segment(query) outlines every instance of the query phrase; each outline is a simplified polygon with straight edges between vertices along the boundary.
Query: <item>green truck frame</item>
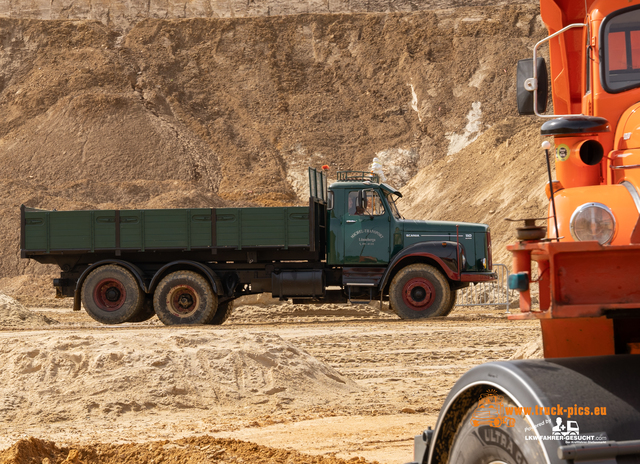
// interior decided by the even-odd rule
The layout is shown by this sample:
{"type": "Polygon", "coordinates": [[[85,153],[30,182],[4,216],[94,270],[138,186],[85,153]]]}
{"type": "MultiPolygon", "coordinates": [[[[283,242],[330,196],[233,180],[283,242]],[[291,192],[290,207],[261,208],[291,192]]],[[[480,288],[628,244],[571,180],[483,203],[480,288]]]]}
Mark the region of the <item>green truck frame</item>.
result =
{"type": "Polygon", "coordinates": [[[74,297],[74,311],[83,308],[98,322],[110,324],[145,321],[156,314],[164,324],[221,324],[230,316],[235,298],[249,294],[266,293],[283,300],[291,299],[294,304],[364,302],[388,300],[393,310],[402,318],[414,319],[447,315],[454,307],[456,291],[474,282],[495,280],[491,262],[491,240],[488,226],[483,224],[405,220],[399,213],[395,201],[402,193],[384,183],[374,174],[357,171],[340,171],[336,182],[328,187],[325,172],[309,169],[310,195],[308,206],[284,207],[127,210],[47,211],[21,206],[21,256],[41,263],[58,265],[62,271],[54,283],[58,297],[74,297]]]}

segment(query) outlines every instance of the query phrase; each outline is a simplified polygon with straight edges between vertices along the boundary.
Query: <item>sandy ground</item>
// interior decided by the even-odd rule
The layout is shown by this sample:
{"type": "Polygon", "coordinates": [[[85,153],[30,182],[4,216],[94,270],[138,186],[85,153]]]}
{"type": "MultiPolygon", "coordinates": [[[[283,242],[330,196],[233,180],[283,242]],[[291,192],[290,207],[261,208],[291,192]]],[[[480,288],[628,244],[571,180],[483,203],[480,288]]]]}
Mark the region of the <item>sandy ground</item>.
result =
{"type": "MultiPolygon", "coordinates": [[[[534,343],[540,335],[537,322],[508,322],[503,308],[459,307],[447,318],[409,322],[370,306],[320,306],[265,305],[239,307],[227,323],[219,327],[202,326],[185,328],[163,327],[155,318],[143,324],[126,324],[114,327],[98,325],[83,312],[76,313],[64,308],[27,308],[34,316],[22,325],[5,326],[0,332],[0,448],[8,448],[22,438],[35,437],[55,442],[58,446],[89,447],[99,444],[145,443],[162,440],[184,453],[188,446],[175,440],[200,436],[237,439],[284,450],[348,459],[356,456],[383,463],[403,463],[412,459],[412,436],[436,422],[438,411],[449,389],[463,372],[480,363],[511,358],[518,348],[534,343]]],[[[157,448],[167,452],[166,444],[157,448]]]]}

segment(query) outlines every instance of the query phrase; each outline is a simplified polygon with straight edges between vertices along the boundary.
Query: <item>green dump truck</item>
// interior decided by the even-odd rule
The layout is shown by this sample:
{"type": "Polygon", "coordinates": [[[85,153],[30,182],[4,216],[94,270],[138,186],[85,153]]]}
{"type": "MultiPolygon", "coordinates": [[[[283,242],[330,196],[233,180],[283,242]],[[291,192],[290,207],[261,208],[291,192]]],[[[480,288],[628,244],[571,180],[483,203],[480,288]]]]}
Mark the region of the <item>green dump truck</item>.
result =
{"type": "Polygon", "coordinates": [[[309,169],[310,193],[309,205],[300,207],[212,208],[141,210],[50,211],[21,207],[21,256],[43,263],[59,265],[62,273],[53,281],[58,297],[74,297],[74,311],[83,307],[93,319],[106,324],[144,321],[156,314],[164,324],[222,324],[231,313],[234,300],[240,296],[266,292],[282,300],[290,299],[294,304],[364,302],[387,300],[400,317],[414,319],[448,315],[455,303],[456,290],[475,282],[493,280],[490,233],[487,225],[451,222],[405,220],[394,203],[401,193],[367,172],[339,171],[337,181],[328,187],[325,172],[309,169]]]}

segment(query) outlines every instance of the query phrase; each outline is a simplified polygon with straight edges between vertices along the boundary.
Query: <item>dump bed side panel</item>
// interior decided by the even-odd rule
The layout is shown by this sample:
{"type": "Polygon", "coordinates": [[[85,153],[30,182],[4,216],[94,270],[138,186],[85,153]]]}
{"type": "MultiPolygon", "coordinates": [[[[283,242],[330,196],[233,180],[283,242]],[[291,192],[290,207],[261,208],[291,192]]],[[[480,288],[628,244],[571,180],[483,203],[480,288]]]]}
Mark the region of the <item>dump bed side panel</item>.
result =
{"type": "Polygon", "coordinates": [[[92,211],[38,211],[26,210],[24,224],[24,249],[32,251],[41,251],[48,252],[56,250],[83,250],[110,249],[115,247],[115,210],[92,211]]]}
{"type": "Polygon", "coordinates": [[[188,250],[214,247],[240,249],[248,247],[305,247],[310,245],[309,207],[270,207],[263,208],[180,209],[146,210],[50,211],[24,209],[22,249],[26,251],[47,253],[60,251],[135,250],[143,251],[169,249],[188,250]],[[211,229],[212,217],[216,220],[215,232],[211,229]]]}
{"type": "Polygon", "coordinates": [[[282,208],[275,207],[271,208],[225,208],[216,210],[217,220],[217,246],[236,247],[276,246],[280,247],[297,246],[309,246],[309,209],[305,207],[290,207],[282,208]]]}

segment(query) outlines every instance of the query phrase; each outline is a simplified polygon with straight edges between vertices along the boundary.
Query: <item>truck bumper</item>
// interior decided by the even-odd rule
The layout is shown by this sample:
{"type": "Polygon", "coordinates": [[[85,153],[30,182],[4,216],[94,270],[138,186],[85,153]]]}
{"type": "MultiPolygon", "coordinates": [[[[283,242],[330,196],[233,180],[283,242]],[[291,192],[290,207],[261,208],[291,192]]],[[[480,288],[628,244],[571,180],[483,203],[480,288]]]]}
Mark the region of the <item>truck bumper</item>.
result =
{"type": "Polygon", "coordinates": [[[506,247],[513,255],[513,274],[517,274],[529,283],[539,283],[540,311],[532,311],[530,290],[526,284],[520,290],[520,314],[516,313],[509,316],[510,319],[600,317],[613,310],[634,310],[640,307],[640,293],[637,289],[637,284],[640,280],[640,245],[616,246],[604,246],[594,241],[587,242],[522,242],[506,247]],[[531,274],[531,261],[537,261],[539,277],[534,280],[531,274]]]}
{"type": "Polygon", "coordinates": [[[487,272],[462,272],[460,275],[460,282],[489,282],[497,280],[497,274],[493,272],[489,271],[487,272]]]}

